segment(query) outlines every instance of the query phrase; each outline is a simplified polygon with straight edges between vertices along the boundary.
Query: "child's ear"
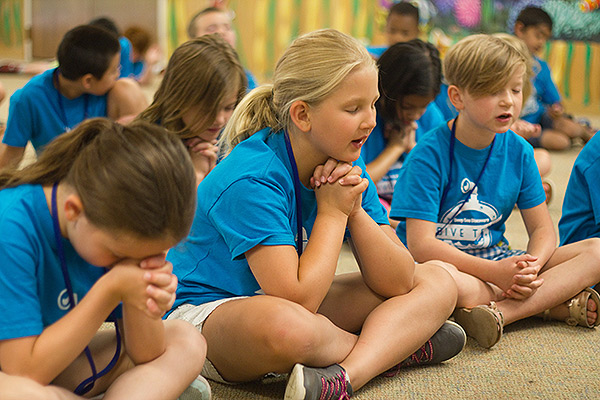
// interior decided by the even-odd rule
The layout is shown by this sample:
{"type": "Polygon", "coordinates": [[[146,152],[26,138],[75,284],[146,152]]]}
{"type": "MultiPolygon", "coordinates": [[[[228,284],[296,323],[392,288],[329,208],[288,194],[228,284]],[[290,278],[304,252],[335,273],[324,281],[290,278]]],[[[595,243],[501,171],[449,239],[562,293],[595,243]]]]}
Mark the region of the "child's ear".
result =
{"type": "Polygon", "coordinates": [[[86,74],[80,78],[80,81],[85,90],[89,90],[91,87],[94,80],[94,76],[90,73],[88,73],[86,74]]]}
{"type": "Polygon", "coordinates": [[[64,205],[65,218],[69,221],[76,220],[79,216],[83,214],[84,208],[83,210],[83,205],[79,196],[73,193],[67,195],[64,205]]]}
{"type": "Polygon", "coordinates": [[[310,110],[309,106],[305,101],[298,100],[291,104],[290,111],[290,116],[293,122],[301,131],[305,133],[310,131],[311,127],[310,114],[310,110]]]}
{"type": "Polygon", "coordinates": [[[448,97],[449,99],[456,109],[460,111],[464,108],[463,93],[458,87],[454,85],[450,85],[448,88],[448,97]]]}
{"type": "Polygon", "coordinates": [[[518,21],[516,21],[514,27],[514,32],[517,37],[521,38],[524,32],[525,28],[524,24],[522,22],[518,21]]]}

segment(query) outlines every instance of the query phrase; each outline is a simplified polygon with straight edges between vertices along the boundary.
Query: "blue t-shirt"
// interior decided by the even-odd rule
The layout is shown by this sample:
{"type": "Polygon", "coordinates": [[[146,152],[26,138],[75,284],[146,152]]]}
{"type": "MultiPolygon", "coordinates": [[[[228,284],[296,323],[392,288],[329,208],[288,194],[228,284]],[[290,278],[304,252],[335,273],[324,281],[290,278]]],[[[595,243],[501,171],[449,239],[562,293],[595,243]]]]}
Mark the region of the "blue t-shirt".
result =
{"type": "Polygon", "coordinates": [[[85,119],[86,113],[88,118],[97,117],[107,117],[106,95],[100,96],[85,94],[74,99],[69,99],[60,94],[54,86],[53,77],[55,69],[51,69],[31,78],[24,87],[14,92],[11,97],[7,124],[3,142],[7,145],[17,147],[25,147],[29,140],[39,154],[44,146],[57,136],[69,129],[73,128],[85,119]],[[58,100],[60,95],[61,101],[58,100]],[[62,110],[60,106],[62,102],[62,110]]]}
{"type": "MultiPolygon", "coordinates": [[[[57,252],[52,219],[44,193],[40,185],[24,185],[13,188],[0,190],[0,257],[2,261],[0,272],[0,340],[39,335],[44,328],[54,323],[68,312],[70,304],[57,252]]],[[[75,302],[80,301],[93,285],[105,272],[104,268],[92,266],[80,257],[67,239],[62,238],[67,267],[75,296],[75,302]]]]}
{"type": "Polygon", "coordinates": [[[600,237],[600,136],[597,132],[583,148],[576,159],[571,173],[566,191],[562,208],[562,216],[558,225],[560,238],[560,245],[568,244],[592,237],[600,237]]]}
{"type": "MultiPolygon", "coordinates": [[[[268,128],[256,133],[236,146],[231,153],[212,170],[198,187],[198,205],[189,237],[167,253],[167,260],[172,262],[179,281],[174,309],[184,303],[198,305],[215,300],[237,296],[250,296],[260,293],[260,288],[245,258],[245,253],[258,245],[276,246],[281,245],[296,246],[297,229],[296,224],[296,204],[292,171],[281,132],[271,134],[268,128]]],[[[317,205],[314,191],[301,186],[303,230],[302,238],[309,238],[317,213],[317,205]]],[[[363,208],[378,224],[388,224],[386,212],[378,200],[375,188],[371,183],[363,195],[363,208]]],[[[366,177],[364,164],[360,158],[355,164],[361,166],[366,177]]]]}
{"type": "Polygon", "coordinates": [[[456,138],[455,142],[452,172],[449,172],[449,158],[450,128],[445,124],[423,136],[417,146],[410,152],[399,175],[391,206],[390,217],[401,220],[397,228],[398,237],[406,244],[406,217],[435,222],[438,229],[443,228],[436,237],[464,251],[489,248],[502,241],[507,244],[504,225],[515,204],[522,209],[531,208],[545,202],[545,194],[533,155],[533,149],[524,139],[511,131],[501,134],[496,134],[493,149],[490,155],[490,146],[480,150],[467,147],[456,138]],[[465,194],[473,187],[489,153],[490,159],[477,187],[467,199],[465,194]],[[444,189],[448,184],[450,173],[452,177],[445,201],[441,204],[444,189]]]}
{"type": "Polygon", "coordinates": [[[119,78],[134,78],[134,70],[132,50],[132,45],[130,41],[124,36],[119,37],[120,51],[120,74],[119,78]]]}
{"type": "MultiPolygon", "coordinates": [[[[387,140],[384,135],[385,120],[378,115],[375,127],[361,149],[361,156],[367,165],[375,160],[384,150],[387,144],[387,140]]],[[[391,203],[399,171],[403,163],[407,153],[403,153],[397,161],[393,164],[385,175],[376,183],[377,191],[380,197],[391,203]]],[[[421,136],[428,131],[444,123],[443,117],[435,104],[432,102],[427,107],[425,112],[417,122],[418,127],[415,133],[415,140],[418,141],[421,136]]]]}
{"type": "Polygon", "coordinates": [[[248,86],[247,91],[248,92],[252,90],[258,86],[258,84],[255,78],[252,73],[248,70],[246,68],[245,73],[248,82],[248,86]]]}
{"type": "Polygon", "coordinates": [[[534,63],[533,67],[534,73],[534,77],[532,81],[532,92],[523,107],[521,114],[521,118],[531,123],[539,124],[545,111],[545,107],[560,102],[561,99],[560,94],[553,81],[550,70],[546,62],[534,56],[534,63]]]}
{"type": "Polygon", "coordinates": [[[367,51],[376,59],[380,58],[383,53],[390,47],[387,46],[367,46],[367,51]]]}

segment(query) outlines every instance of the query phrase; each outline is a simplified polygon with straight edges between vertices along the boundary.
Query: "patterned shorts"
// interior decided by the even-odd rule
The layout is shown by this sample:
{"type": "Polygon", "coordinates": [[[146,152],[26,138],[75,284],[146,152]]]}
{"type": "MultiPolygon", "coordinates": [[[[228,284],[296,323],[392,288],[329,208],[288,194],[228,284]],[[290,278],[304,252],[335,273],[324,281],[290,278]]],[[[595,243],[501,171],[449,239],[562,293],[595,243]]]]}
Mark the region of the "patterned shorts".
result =
{"type": "Polygon", "coordinates": [[[497,245],[487,248],[482,249],[464,250],[467,253],[474,256],[494,261],[502,260],[503,259],[518,255],[526,254],[526,251],[522,250],[512,249],[505,243],[501,241],[497,245]]]}

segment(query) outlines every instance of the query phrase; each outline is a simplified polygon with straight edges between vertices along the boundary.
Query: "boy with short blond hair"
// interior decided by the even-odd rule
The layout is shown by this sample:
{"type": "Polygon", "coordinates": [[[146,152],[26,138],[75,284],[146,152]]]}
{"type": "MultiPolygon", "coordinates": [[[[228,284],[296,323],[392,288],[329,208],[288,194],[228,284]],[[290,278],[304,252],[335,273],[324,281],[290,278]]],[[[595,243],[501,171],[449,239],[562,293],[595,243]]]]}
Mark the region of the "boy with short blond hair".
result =
{"type": "Polygon", "coordinates": [[[459,114],[456,118],[425,135],[411,152],[400,171],[391,207],[390,218],[401,220],[396,231],[418,263],[437,258],[454,266],[445,265],[458,285],[458,299],[454,319],[483,347],[490,348],[500,340],[504,325],[534,315],[563,320],[570,324],[592,327],[600,324],[597,312],[600,301],[598,293],[588,288],[600,280],[597,257],[600,251],[600,240],[592,239],[556,248],[556,237],[545,201],[545,196],[531,146],[521,137],[509,129],[520,114],[526,67],[524,55],[507,40],[488,35],[472,35],[460,41],[448,51],[443,63],[445,76],[449,84],[449,97],[459,114]],[[511,249],[505,235],[505,223],[516,204],[530,236],[526,251],[511,249]]]}

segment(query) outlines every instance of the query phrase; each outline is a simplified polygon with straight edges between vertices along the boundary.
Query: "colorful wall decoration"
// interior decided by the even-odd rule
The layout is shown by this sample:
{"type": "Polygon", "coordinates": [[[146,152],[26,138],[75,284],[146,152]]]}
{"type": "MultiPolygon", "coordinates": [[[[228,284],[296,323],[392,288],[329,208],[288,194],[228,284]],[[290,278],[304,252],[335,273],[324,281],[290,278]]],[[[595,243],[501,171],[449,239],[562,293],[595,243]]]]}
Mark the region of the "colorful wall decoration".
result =
{"type": "MultiPolygon", "coordinates": [[[[596,2],[600,0],[411,0],[419,7],[424,36],[441,47],[448,46],[463,36],[476,32],[488,32],[511,31],[517,14],[527,4],[541,5],[554,19],[553,33],[557,40],[550,41],[543,55],[550,63],[555,80],[564,96],[568,109],[600,113],[600,74],[594,72],[600,71],[600,10],[582,9],[582,2],[596,2]]],[[[252,71],[260,82],[268,81],[272,75],[274,65],[289,43],[299,34],[320,28],[331,27],[352,35],[367,44],[381,44],[385,41],[383,31],[389,7],[397,1],[389,0],[168,0],[170,51],[187,39],[185,32],[189,18],[197,11],[206,6],[215,5],[229,8],[235,15],[234,24],[238,37],[237,50],[244,65],[252,71]]]]}

